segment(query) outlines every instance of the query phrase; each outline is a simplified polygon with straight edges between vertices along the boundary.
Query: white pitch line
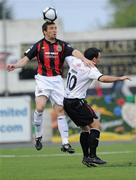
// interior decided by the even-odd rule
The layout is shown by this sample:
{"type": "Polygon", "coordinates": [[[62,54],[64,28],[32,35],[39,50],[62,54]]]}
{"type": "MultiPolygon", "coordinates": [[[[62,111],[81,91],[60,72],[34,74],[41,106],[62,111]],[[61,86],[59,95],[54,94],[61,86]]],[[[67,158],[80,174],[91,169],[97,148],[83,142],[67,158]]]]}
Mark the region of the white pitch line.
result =
{"type": "MultiPolygon", "coordinates": [[[[69,156],[67,155],[71,156],[71,155],[67,154],[40,154],[26,155],[17,155],[13,154],[5,155],[7,154],[4,155],[0,154],[0,158],[29,158],[33,157],[37,158],[44,157],[54,157],[69,156]]],[[[111,152],[100,152],[97,154],[102,154],[106,155],[113,154],[123,154],[132,153],[135,151],[113,151],[111,152]]],[[[72,155],[73,156],[79,156],[83,154],[81,153],[76,153],[72,155]]]]}

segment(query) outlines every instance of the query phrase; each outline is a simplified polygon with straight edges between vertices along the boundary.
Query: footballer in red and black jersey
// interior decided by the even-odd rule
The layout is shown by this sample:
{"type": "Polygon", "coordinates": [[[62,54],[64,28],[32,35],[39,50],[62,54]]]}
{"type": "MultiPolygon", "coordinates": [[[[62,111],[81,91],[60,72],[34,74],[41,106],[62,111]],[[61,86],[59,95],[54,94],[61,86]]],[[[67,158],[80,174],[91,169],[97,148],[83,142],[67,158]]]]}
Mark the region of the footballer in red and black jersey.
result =
{"type": "Polygon", "coordinates": [[[67,43],[58,39],[53,43],[52,43],[48,41],[44,38],[43,38],[32,46],[33,47],[29,49],[25,52],[25,56],[27,56],[30,60],[35,57],[37,58],[38,64],[38,68],[37,73],[44,76],[52,76],[61,75],[62,73],[62,67],[66,56],[71,56],[74,49],[67,43]]]}

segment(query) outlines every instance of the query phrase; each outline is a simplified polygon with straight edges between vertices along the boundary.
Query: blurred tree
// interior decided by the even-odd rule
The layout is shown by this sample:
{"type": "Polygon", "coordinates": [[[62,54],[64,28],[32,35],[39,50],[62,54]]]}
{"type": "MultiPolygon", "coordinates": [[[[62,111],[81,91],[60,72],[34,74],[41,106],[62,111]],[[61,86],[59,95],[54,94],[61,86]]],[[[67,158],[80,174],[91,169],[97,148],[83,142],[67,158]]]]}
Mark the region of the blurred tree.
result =
{"type": "Polygon", "coordinates": [[[5,12],[5,18],[8,19],[12,19],[12,14],[13,12],[11,7],[8,7],[7,2],[7,0],[4,0],[0,1],[0,19],[4,18],[3,17],[3,9],[5,12]]]}
{"type": "Polygon", "coordinates": [[[111,0],[109,1],[113,8],[113,18],[110,24],[108,25],[111,27],[136,27],[136,0],[111,0]]]}

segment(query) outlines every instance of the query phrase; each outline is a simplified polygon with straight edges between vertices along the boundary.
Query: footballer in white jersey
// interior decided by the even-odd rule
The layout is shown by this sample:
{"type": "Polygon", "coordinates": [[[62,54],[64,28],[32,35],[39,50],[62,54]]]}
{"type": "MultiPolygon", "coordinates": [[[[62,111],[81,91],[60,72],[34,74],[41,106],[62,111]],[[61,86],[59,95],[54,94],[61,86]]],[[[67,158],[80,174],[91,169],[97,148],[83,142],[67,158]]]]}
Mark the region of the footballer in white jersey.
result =
{"type": "Polygon", "coordinates": [[[86,94],[87,90],[90,86],[94,79],[95,80],[99,80],[99,79],[102,75],[96,67],[94,67],[90,68],[83,63],[84,62],[80,60],[75,57],[71,56],[66,57],[66,59],[69,66],[69,69],[67,77],[67,81],[65,93],[64,97],[72,99],[73,98],[77,98],[82,99],[86,97],[86,94]]]}
{"type": "MultiPolygon", "coordinates": [[[[131,79],[127,76],[120,76],[122,77],[110,76],[101,74],[97,68],[93,67],[89,68],[89,67],[84,65],[83,62],[78,59],[74,57],[71,56],[66,58],[66,60],[69,66],[69,69],[67,77],[67,81],[64,98],[63,105],[64,103],[64,109],[65,111],[74,123],[82,129],[82,131],[80,135],[80,143],[82,148],[83,154],[83,158],[82,163],[88,167],[92,166],[96,166],[98,164],[105,164],[106,162],[98,157],[96,154],[96,150],[98,146],[99,142],[100,132],[100,122],[97,117],[94,111],[87,103],[85,99],[87,90],[92,82],[94,80],[98,80],[102,82],[112,82],[122,80],[129,80],[131,79]]],[[[89,59],[96,65],[100,62],[101,56],[101,52],[99,49],[95,48],[89,48],[84,52],[84,56],[88,59],[89,59]]]]}

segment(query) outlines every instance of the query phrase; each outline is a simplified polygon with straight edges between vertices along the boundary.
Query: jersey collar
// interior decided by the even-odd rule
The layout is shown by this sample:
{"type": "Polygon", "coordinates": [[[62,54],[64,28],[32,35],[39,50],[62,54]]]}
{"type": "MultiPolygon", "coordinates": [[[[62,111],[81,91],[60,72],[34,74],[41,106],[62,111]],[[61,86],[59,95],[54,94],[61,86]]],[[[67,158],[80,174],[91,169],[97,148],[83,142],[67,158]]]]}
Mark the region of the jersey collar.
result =
{"type": "Polygon", "coordinates": [[[56,44],[58,40],[56,39],[55,38],[55,42],[51,42],[49,41],[45,38],[43,39],[49,44],[56,44]]]}

